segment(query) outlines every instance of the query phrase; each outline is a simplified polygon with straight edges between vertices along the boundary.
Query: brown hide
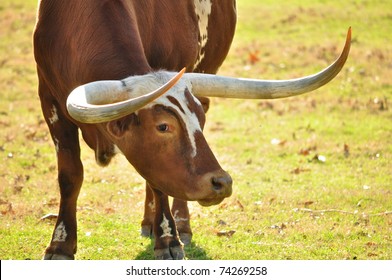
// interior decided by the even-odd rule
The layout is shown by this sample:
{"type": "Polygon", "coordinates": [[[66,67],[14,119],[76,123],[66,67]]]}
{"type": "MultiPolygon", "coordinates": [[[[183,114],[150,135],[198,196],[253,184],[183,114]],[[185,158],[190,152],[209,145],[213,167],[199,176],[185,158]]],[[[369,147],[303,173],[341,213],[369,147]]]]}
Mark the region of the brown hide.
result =
{"type": "MultiPolygon", "coordinates": [[[[153,69],[179,70],[185,66],[190,70],[194,69],[199,49],[197,19],[194,13],[193,1],[175,1],[175,5],[168,5],[166,1],[110,1],[86,0],[84,1],[41,1],[37,24],[34,35],[34,52],[39,75],[48,88],[40,99],[53,99],[60,107],[62,112],[70,121],[75,122],[69,117],[65,107],[67,96],[76,86],[97,80],[118,80],[132,75],[148,73],[153,69]]],[[[234,32],[236,19],[234,1],[223,0],[217,5],[213,2],[210,18],[214,20],[209,24],[208,33],[209,39],[203,51],[204,58],[195,72],[215,73],[227,55],[234,32]]],[[[78,123],[84,138],[91,148],[102,153],[96,156],[99,163],[107,164],[108,160],[99,161],[113,154],[110,143],[101,143],[104,138],[95,126],[78,123]],[[98,144],[97,139],[102,140],[98,144]]]]}
{"type": "MultiPolygon", "coordinates": [[[[184,255],[175,224],[168,205],[167,194],[183,198],[199,200],[204,206],[220,202],[224,197],[231,194],[221,186],[231,185],[231,180],[220,168],[201,133],[196,133],[195,137],[200,154],[191,160],[188,155],[178,158],[178,150],[189,145],[181,123],[177,118],[172,125],[178,127],[177,141],[161,142],[163,153],[173,154],[171,163],[162,168],[164,158],[157,156],[155,168],[175,169],[174,162],[186,167],[202,183],[194,185],[194,191],[169,187],[164,173],[156,175],[143,174],[157,169],[147,168],[140,159],[148,155],[152,132],[140,131],[138,138],[145,134],[147,140],[134,146],[122,141],[125,134],[135,133],[137,128],[141,129],[140,120],[145,124],[159,116],[161,108],[157,107],[139,111],[139,116],[133,115],[105,124],[92,125],[79,123],[71,118],[66,109],[66,101],[70,92],[79,85],[98,80],[119,80],[129,76],[140,75],[159,69],[175,71],[187,67],[188,71],[211,73],[215,73],[227,55],[233,37],[236,20],[235,1],[231,0],[212,1],[211,12],[208,25],[208,40],[203,49],[193,0],[142,0],[78,0],[65,1],[41,0],[34,35],[34,50],[39,81],[39,93],[43,114],[50,130],[57,152],[58,174],[61,196],[59,214],[51,242],[46,251],[44,259],[73,259],[76,252],[76,203],[83,179],[83,166],[80,160],[80,149],[78,139],[78,128],[87,144],[95,151],[97,162],[102,165],[108,164],[115,153],[114,143],[118,146],[144,177],[152,179],[147,184],[147,202],[155,202],[155,207],[146,212],[144,223],[153,228],[155,236],[155,257],[164,259],[177,258],[181,259],[184,255]],[[214,191],[205,191],[197,186],[208,183],[213,185],[214,191]],[[205,158],[212,159],[203,164],[205,158]],[[219,194],[219,198],[213,197],[219,194]]],[[[185,201],[175,200],[172,209],[178,217],[188,218],[187,222],[178,228],[179,233],[191,234],[189,224],[189,214],[185,201]]],[[[193,104],[200,120],[204,123],[204,112],[200,111],[200,105],[193,104]]],[[[201,99],[204,108],[208,108],[208,99],[201,99]]],[[[186,175],[179,179],[181,184],[186,184],[186,175]]],[[[196,0],[199,4],[204,1],[196,0]]]]}

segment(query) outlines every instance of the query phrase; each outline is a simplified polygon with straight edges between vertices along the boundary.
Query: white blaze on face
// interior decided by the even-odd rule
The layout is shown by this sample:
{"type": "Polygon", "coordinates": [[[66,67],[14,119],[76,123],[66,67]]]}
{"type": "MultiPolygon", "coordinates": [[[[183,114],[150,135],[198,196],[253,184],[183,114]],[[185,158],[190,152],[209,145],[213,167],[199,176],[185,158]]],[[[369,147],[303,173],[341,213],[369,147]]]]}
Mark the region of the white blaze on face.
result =
{"type": "MultiPolygon", "coordinates": [[[[190,143],[192,147],[192,151],[191,156],[193,159],[197,154],[196,144],[195,137],[195,133],[198,131],[202,131],[199,120],[196,114],[189,109],[188,105],[188,101],[184,93],[178,95],[169,93],[169,94],[163,97],[166,98],[160,101],[166,101],[164,105],[172,108],[176,110],[178,115],[180,116],[182,120],[185,124],[190,143]],[[184,112],[179,109],[178,107],[173,105],[167,97],[169,96],[174,97],[180,104],[184,112]]],[[[197,104],[201,105],[200,101],[192,95],[192,97],[197,104]]],[[[185,87],[182,89],[185,90],[185,87]]]]}
{"type": "Polygon", "coordinates": [[[162,229],[163,233],[161,236],[161,238],[168,237],[172,237],[173,235],[171,234],[171,230],[172,230],[170,226],[169,227],[169,222],[164,213],[163,215],[163,219],[160,225],[161,229],[162,229]]]}
{"type": "MultiPolygon", "coordinates": [[[[191,157],[194,158],[197,154],[196,144],[195,137],[195,133],[198,131],[202,131],[197,115],[193,112],[191,112],[188,106],[188,102],[184,94],[178,95],[172,94],[168,94],[161,99],[159,103],[165,106],[172,108],[177,111],[178,116],[180,116],[182,120],[186,127],[187,133],[192,149],[191,157]],[[183,113],[178,107],[173,105],[167,97],[170,96],[174,97],[180,103],[182,108],[184,111],[183,113]]],[[[193,97],[195,102],[202,106],[199,100],[193,97]]]]}
{"type": "MultiPolygon", "coordinates": [[[[188,104],[189,102],[185,94],[186,87],[192,93],[192,87],[190,82],[188,82],[184,79],[182,79],[170,90],[165,94],[142,109],[149,109],[156,105],[161,105],[173,109],[181,119],[184,124],[192,149],[191,156],[193,159],[197,154],[196,143],[195,136],[196,132],[202,132],[201,126],[198,118],[196,114],[190,110],[188,104]],[[175,99],[180,105],[181,109],[170,101],[170,97],[175,99]]],[[[158,88],[172,77],[173,73],[163,72],[152,73],[150,76],[144,76],[142,80],[134,80],[129,78],[129,83],[134,95],[137,96],[150,92],[158,88]]],[[[191,94],[189,95],[198,106],[202,106],[199,100],[191,94]]],[[[128,81],[125,81],[126,85],[128,81]]]]}
{"type": "Polygon", "coordinates": [[[200,64],[204,57],[204,53],[203,49],[204,49],[207,43],[208,39],[208,20],[211,13],[211,9],[212,5],[211,0],[194,0],[195,12],[198,19],[198,23],[200,39],[199,44],[199,52],[197,61],[195,64],[195,68],[200,64]]]}
{"type": "Polygon", "coordinates": [[[67,234],[64,223],[62,221],[57,227],[55,230],[53,238],[53,241],[58,242],[65,242],[66,240],[67,234]]]}

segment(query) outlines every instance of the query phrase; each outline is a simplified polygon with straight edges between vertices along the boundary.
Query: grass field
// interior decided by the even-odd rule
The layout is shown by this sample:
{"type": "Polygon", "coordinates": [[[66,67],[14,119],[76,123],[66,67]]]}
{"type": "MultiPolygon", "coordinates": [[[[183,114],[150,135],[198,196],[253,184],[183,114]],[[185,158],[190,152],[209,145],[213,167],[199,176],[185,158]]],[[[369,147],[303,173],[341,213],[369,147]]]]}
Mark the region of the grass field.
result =
{"type": "MultiPolygon", "coordinates": [[[[290,99],[270,101],[253,101],[213,99],[206,128],[206,137],[222,166],[233,176],[234,194],[218,206],[203,208],[196,203],[190,203],[194,240],[186,249],[187,259],[334,259],[392,259],[392,43],[392,1],[374,1],[299,0],[280,3],[274,1],[238,0],[238,26],[231,52],[218,74],[232,76],[277,79],[297,77],[318,71],[334,60],[342,48],[348,27],[352,25],[353,35],[351,54],[344,69],[330,84],[315,92],[290,99]]],[[[56,176],[55,151],[42,116],[36,91],[37,81],[31,43],[31,37],[35,19],[36,0],[3,0],[0,6],[0,259],[40,259],[50,239],[55,220],[39,218],[50,213],[57,213],[59,197],[56,176]]],[[[123,157],[118,156],[108,168],[100,168],[95,163],[94,154],[83,144],[85,179],[78,205],[79,237],[77,259],[153,259],[152,240],[139,236],[144,198],[144,182],[123,157]]]]}

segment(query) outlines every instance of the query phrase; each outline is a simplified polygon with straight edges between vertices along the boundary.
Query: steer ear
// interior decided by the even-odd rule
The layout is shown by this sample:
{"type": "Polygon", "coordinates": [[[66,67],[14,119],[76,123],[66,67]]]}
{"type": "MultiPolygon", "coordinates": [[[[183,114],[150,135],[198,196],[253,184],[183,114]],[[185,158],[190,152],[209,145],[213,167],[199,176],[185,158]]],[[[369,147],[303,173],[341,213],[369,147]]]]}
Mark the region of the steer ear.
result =
{"type": "Polygon", "coordinates": [[[124,135],[129,129],[131,125],[136,124],[138,123],[138,119],[137,115],[134,113],[132,114],[113,121],[108,122],[107,124],[107,128],[110,134],[116,138],[120,138],[124,136],[124,135]]]}
{"type": "Polygon", "coordinates": [[[208,109],[209,111],[210,99],[206,97],[197,97],[200,102],[201,102],[204,112],[205,113],[207,113],[208,109]]]}

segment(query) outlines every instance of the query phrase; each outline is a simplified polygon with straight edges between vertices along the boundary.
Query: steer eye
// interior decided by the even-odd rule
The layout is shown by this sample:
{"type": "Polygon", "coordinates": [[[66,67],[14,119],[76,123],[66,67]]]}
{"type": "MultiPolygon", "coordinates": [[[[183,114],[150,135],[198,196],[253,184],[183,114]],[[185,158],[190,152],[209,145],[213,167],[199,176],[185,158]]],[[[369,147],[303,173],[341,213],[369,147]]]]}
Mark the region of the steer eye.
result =
{"type": "Polygon", "coordinates": [[[169,131],[169,125],[167,124],[161,124],[157,126],[157,130],[160,132],[165,132],[169,131]]]}

